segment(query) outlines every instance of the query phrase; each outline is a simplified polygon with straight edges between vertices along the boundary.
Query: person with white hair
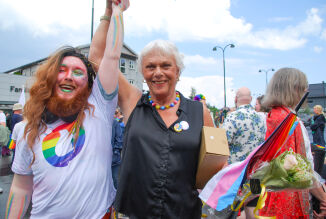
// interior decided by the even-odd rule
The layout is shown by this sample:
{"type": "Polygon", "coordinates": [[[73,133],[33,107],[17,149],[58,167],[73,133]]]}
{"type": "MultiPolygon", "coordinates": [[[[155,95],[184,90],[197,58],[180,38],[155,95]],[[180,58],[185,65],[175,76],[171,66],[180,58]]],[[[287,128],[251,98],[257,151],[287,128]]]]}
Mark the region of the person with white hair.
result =
{"type": "MultiPolygon", "coordinates": [[[[176,88],[181,73],[184,68],[183,57],[173,43],[165,40],[156,40],[147,44],[139,56],[138,67],[147,84],[149,91],[145,94],[130,84],[120,72],[119,79],[119,99],[118,103],[123,113],[126,124],[119,183],[115,204],[116,210],[128,216],[132,219],[137,218],[201,218],[201,204],[195,184],[201,138],[202,126],[214,126],[210,115],[201,102],[193,101],[184,97],[176,88]]],[[[90,51],[90,58],[97,63],[102,59],[102,51],[106,43],[102,40],[106,32],[103,25],[98,28],[94,38],[99,40],[93,40],[90,51]]]]}

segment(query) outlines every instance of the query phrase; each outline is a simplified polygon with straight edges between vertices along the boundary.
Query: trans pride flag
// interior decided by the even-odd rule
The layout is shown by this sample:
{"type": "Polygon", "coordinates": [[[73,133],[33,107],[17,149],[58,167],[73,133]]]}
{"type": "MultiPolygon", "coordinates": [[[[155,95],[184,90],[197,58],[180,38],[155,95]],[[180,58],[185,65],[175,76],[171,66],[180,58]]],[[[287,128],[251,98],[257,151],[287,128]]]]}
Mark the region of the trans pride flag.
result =
{"type": "MultiPolygon", "coordinates": [[[[296,120],[296,114],[291,112],[274,131],[263,144],[259,146],[252,152],[248,156],[244,161],[231,164],[220,171],[208,182],[202,191],[199,196],[208,206],[219,211],[231,208],[239,192],[243,187],[244,183],[248,182],[250,176],[259,166],[263,162],[268,162],[277,156],[281,148],[287,141],[288,137],[292,135],[298,123],[296,120]]],[[[309,93],[307,92],[298,105],[295,110],[297,112],[309,93]]]]}
{"type": "Polygon", "coordinates": [[[205,187],[202,191],[199,196],[207,205],[217,210],[217,211],[221,211],[229,207],[233,204],[234,200],[237,195],[239,189],[243,184],[245,178],[246,172],[247,167],[250,160],[255,153],[261,146],[258,146],[244,161],[231,164],[224,168],[220,171],[207,183],[205,187]]]}

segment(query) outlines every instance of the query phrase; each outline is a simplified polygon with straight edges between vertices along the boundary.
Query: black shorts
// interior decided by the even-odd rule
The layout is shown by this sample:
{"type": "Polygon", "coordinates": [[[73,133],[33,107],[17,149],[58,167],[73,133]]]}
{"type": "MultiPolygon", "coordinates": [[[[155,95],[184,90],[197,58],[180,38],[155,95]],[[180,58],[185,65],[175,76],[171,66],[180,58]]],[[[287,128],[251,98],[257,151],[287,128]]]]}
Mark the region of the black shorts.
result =
{"type": "Polygon", "coordinates": [[[257,197],[252,200],[248,202],[246,206],[249,207],[256,207],[259,199],[259,197],[257,197]]]}

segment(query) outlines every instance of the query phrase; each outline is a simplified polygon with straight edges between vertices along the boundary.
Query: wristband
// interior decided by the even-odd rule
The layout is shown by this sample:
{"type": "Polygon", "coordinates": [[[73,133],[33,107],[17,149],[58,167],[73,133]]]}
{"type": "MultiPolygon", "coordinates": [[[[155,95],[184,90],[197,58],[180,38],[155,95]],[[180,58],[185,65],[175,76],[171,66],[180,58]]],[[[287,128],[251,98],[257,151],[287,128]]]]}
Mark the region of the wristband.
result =
{"type": "Polygon", "coordinates": [[[104,15],[100,17],[100,21],[105,20],[110,22],[110,17],[106,15],[104,15]]]}

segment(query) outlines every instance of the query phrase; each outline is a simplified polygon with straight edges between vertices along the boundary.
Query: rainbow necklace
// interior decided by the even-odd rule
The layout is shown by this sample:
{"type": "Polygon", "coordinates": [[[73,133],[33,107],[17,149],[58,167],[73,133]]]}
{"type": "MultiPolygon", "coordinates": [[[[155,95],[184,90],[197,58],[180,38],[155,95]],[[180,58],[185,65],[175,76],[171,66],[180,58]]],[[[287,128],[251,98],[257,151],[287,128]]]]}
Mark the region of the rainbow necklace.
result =
{"type": "Polygon", "coordinates": [[[163,106],[161,106],[153,101],[150,95],[148,96],[150,104],[158,110],[158,109],[163,110],[168,109],[175,106],[178,102],[180,100],[180,96],[179,92],[176,92],[176,97],[175,101],[174,101],[171,103],[167,105],[163,106]]]}

